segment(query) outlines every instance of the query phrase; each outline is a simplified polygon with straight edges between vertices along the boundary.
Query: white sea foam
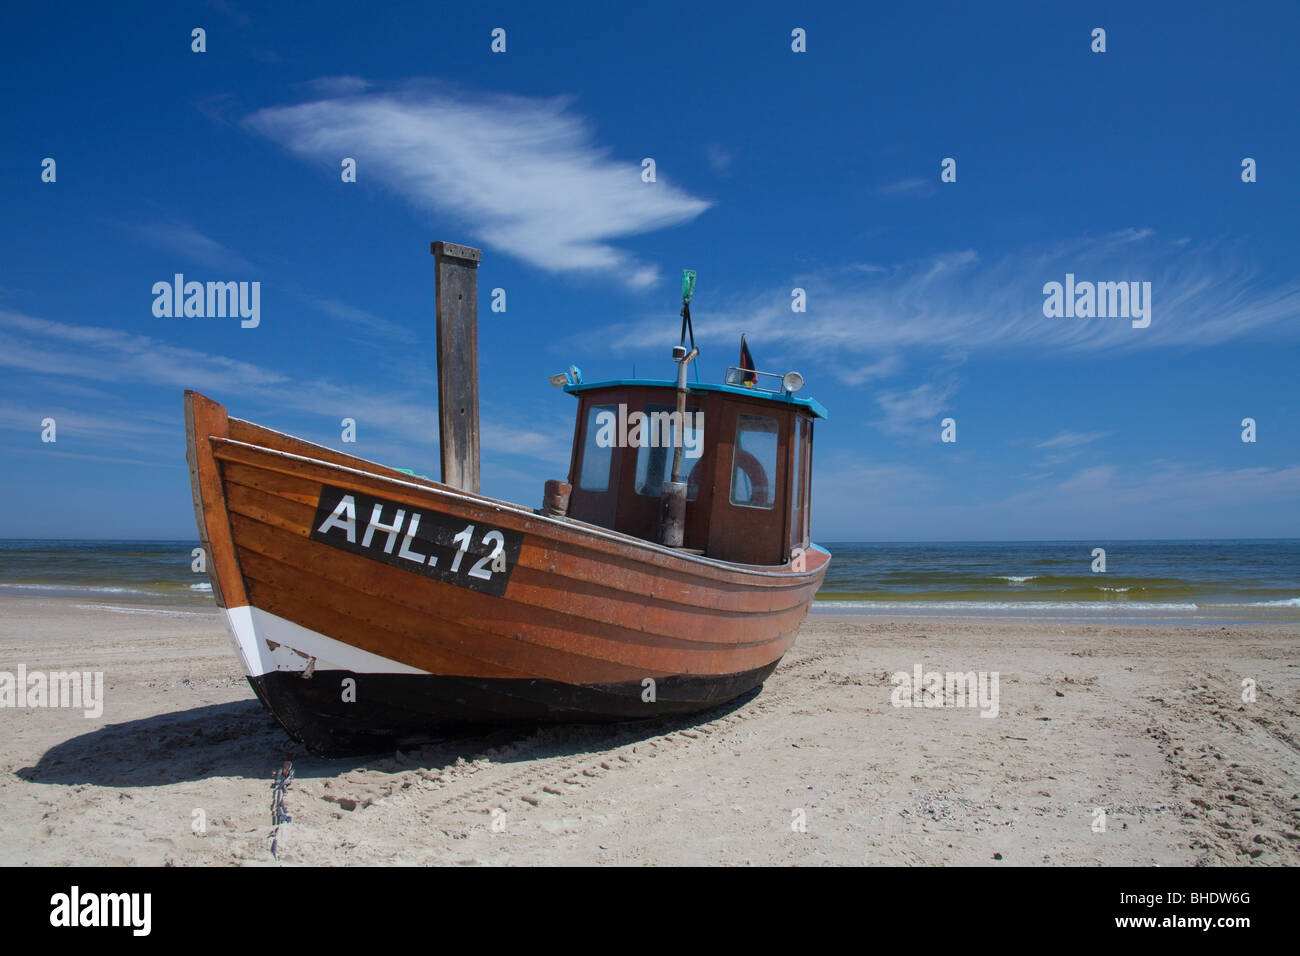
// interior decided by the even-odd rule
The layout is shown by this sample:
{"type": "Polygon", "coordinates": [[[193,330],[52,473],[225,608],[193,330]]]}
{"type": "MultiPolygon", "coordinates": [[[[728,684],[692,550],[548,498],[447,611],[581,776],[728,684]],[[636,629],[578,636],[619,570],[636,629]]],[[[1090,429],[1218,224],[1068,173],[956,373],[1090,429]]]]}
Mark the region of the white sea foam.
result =
{"type": "Polygon", "coordinates": [[[1027,575],[1025,576],[998,576],[1003,580],[1013,583],[1023,583],[1037,578],[1037,575],[1027,575]]]}
{"type": "Polygon", "coordinates": [[[829,610],[833,609],[910,612],[941,611],[1019,611],[1025,612],[1094,611],[1183,612],[1212,610],[1216,612],[1254,608],[1289,608],[1300,609],[1300,597],[1288,599],[1254,602],[1219,603],[1163,602],[1120,600],[1076,601],[948,601],[942,602],[910,601],[815,600],[813,609],[829,610]]]}
{"type": "Polygon", "coordinates": [[[141,595],[151,594],[152,592],[136,589],[120,587],[80,585],[75,583],[54,585],[44,584],[16,583],[0,583],[0,588],[9,588],[25,590],[75,592],[86,593],[134,594],[141,595]]]}
{"type": "Polygon", "coordinates": [[[933,602],[929,601],[904,602],[819,600],[814,602],[814,608],[893,610],[922,611],[927,610],[964,610],[1061,611],[1093,610],[1154,611],[1196,611],[1199,606],[1194,603],[1125,602],[1097,601],[1053,602],[1019,601],[994,602],[974,601],[933,602]]]}
{"type": "Polygon", "coordinates": [[[212,585],[208,582],[202,582],[189,585],[189,589],[208,592],[212,591],[212,585]]]}
{"type": "Polygon", "coordinates": [[[76,604],[77,608],[123,614],[134,614],[172,616],[179,616],[190,615],[201,609],[189,610],[174,610],[154,608],[134,608],[121,606],[100,604],[76,604]]]}

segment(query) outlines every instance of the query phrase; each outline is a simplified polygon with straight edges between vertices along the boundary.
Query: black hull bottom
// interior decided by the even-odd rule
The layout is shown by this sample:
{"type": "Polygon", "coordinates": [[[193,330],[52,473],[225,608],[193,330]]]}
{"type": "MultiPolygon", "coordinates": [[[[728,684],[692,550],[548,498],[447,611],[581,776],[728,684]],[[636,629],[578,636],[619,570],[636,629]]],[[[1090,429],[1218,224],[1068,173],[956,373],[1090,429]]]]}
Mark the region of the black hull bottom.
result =
{"type": "Polygon", "coordinates": [[[674,676],[655,679],[654,702],[642,699],[649,692],[640,681],[582,686],[543,680],[487,679],[428,675],[358,674],[345,671],[318,671],[309,678],[291,672],[273,672],[248,679],[258,697],[286,731],[316,754],[330,756],[353,755],[413,746],[436,738],[447,729],[508,724],[593,723],[648,719],[693,713],[725,703],[761,684],[775,668],[777,663],[753,670],[724,676],[674,676]]]}

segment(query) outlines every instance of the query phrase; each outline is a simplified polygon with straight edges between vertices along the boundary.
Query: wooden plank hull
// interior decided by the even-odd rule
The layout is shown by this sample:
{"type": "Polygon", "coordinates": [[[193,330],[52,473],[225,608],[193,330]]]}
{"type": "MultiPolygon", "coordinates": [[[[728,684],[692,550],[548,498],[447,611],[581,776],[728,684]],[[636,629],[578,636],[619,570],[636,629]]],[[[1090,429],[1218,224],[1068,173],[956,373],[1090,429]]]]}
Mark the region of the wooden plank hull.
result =
{"type": "Polygon", "coordinates": [[[419,479],[238,420],[201,395],[186,393],[190,460],[198,523],[218,597],[252,686],[286,731],[318,752],[345,752],[411,744],[450,724],[637,719],[705,710],[759,686],[790,646],[824,576],[829,554],[813,548],[797,567],[744,567],[677,552],[646,541],[419,479]]]}

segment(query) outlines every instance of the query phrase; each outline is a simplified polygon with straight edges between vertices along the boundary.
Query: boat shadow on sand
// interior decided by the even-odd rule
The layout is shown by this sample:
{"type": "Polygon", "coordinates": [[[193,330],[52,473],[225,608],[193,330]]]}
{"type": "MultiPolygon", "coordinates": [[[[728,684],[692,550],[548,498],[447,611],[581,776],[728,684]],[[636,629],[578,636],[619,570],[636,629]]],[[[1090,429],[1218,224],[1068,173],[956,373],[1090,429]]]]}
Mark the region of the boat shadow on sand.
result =
{"type": "Polygon", "coordinates": [[[692,715],[602,724],[568,724],[459,728],[411,750],[342,757],[319,757],[289,738],[255,699],[200,707],[110,725],[65,741],[47,750],[35,766],[18,769],[14,775],[33,783],[122,787],[158,786],[219,777],[268,778],[289,759],[298,778],[326,778],[357,769],[396,773],[418,769],[435,771],[463,760],[488,759],[499,764],[581,754],[596,754],[717,719],[745,706],[763,691],[761,686],[717,707],[692,715]]]}

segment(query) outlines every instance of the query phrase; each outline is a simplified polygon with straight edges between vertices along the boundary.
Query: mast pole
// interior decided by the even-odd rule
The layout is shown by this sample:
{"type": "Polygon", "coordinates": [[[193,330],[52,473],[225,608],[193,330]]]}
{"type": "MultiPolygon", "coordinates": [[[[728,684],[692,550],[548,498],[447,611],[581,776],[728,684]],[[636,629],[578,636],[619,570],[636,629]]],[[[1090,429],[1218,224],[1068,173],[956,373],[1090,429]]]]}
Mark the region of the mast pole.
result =
{"type": "Polygon", "coordinates": [[[687,367],[700,353],[695,346],[689,305],[695,289],[696,274],[695,270],[683,270],[682,285],[682,329],[681,344],[673,348],[673,358],[678,364],[675,439],[671,475],[663,490],[660,538],[664,545],[672,547],[684,547],[684,529],[688,484],[680,479],[685,430],[687,426],[686,410],[687,388],[687,367]],[[688,353],[685,345],[689,331],[691,348],[688,353]]]}
{"type": "Polygon", "coordinates": [[[436,240],[430,250],[435,257],[437,364],[442,483],[477,494],[480,490],[480,436],[478,406],[477,342],[477,268],[483,254],[478,248],[436,240]]]}

